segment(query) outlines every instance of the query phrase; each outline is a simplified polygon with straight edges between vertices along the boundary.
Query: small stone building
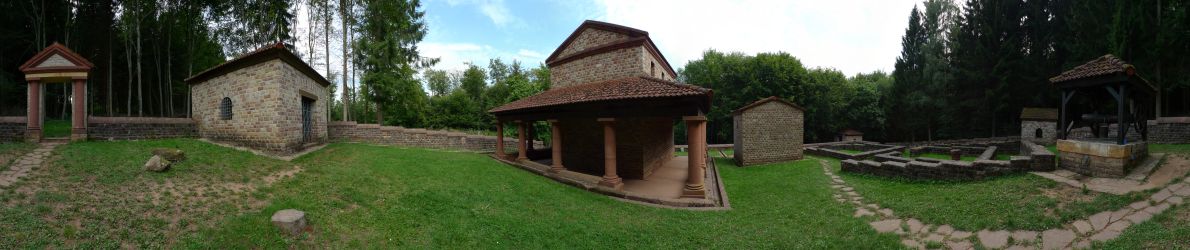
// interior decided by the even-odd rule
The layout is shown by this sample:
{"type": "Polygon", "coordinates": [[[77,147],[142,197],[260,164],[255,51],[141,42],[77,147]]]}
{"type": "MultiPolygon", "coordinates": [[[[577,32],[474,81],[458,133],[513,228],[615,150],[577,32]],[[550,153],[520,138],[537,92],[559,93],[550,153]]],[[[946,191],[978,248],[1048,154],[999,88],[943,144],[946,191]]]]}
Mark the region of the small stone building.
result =
{"type": "Polygon", "coordinates": [[[738,109],[733,112],[734,147],[734,159],[739,166],[744,166],[803,159],[804,119],[804,108],[774,96],[757,101],[738,109]]]}
{"type": "Polygon", "coordinates": [[[194,75],[185,81],[191,86],[192,115],[197,124],[199,135],[210,140],[235,144],[274,154],[287,155],[297,152],[307,147],[325,142],[327,138],[327,107],[325,102],[329,101],[326,89],[330,82],[301,60],[282,44],[278,43],[249,53],[194,75]]]}
{"type": "Polygon", "coordinates": [[[839,133],[838,140],[846,142],[852,142],[863,141],[863,133],[857,130],[851,129],[845,129],[839,133]]]}
{"type": "Polygon", "coordinates": [[[1021,122],[1021,139],[1042,145],[1054,145],[1057,137],[1057,130],[1058,110],[1047,108],[1023,108],[1020,116],[1021,122]]]}

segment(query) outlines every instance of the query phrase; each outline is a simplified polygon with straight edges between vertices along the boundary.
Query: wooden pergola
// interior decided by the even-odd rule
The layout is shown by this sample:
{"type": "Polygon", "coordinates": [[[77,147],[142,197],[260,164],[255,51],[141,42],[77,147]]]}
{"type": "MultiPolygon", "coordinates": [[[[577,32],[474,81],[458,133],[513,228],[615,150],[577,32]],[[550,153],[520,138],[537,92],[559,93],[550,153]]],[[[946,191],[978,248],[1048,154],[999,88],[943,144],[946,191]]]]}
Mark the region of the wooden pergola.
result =
{"type": "Polygon", "coordinates": [[[27,103],[26,140],[32,142],[39,142],[42,138],[42,129],[43,115],[42,100],[44,84],[51,83],[72,83],[72,120],[71,141],[87,140],[86,105],[86,99],[87,93],[86,84],[88,73],[94,66],[93,64],[80,55],[59,43],[54,43],[37,54],[24,63],[19,69],[25,74],[25,79],[28,83],[27,103]]]}
{"type": "Polygon", "coordinates": [[[1137,75],[1133,66],[1109,54],[1076,67],[1050,79],[1050,82],[1061,90],[1061,98],[1059,124],[1059,135],[1061,139],[1067,139],[1070,132],[1074,127],[1085,126],[1090,126],[1095,137],[1107,136],[1107,132],[1099,130],[1100,124],[1115,122],[1118,130],[1115,142],[1120,145],[1127,144],[1127,134],[1132,128],[1141,135],[1142,140],[1147,140],[1147,121],[1151,113],[1152,101],[1156,93],[1156,89],[1144,79],[1137,75]],[[1080,114],[1079,119],[1072,120],[1069,103],[1076,93],[1084,93],[1098,99],[1104,96],[1101,91],[1105,91],[1117,106],[1116,115],[1096,114],[1080,114]]]}

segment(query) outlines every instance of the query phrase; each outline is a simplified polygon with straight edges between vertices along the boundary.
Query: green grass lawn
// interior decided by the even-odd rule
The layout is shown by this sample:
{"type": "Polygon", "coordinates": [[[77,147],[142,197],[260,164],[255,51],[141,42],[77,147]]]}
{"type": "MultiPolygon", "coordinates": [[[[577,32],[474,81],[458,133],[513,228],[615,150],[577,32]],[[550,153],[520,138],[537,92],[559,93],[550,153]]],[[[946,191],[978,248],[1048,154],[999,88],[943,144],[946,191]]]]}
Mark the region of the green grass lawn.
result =
{"type": "Polygon", "coordinates": [[[43,129],[43,137],[48,138],[69,137],[71,134],[71,130],[72,122],[69,120],[52,120],[48,119],[44,120],[43,129]]]}
{"type": "Polygon", "coordinates": [[[267,248],[449,248],[578,248],[630,246],[645,248],[674,248],[893,249],[901,247],[896,235],[875,233],[864,220],[851,218],[852,208],[832,200],[827,178],[814,160],[737,169],[728,159],[717,159],[733,208],[728,211],[693,211],[658,208],[614,200],[605,196],[585,191],[494,161],[485,155],[352,144],[334,144],[289,163],[269,159],[192,140],[166,140],[131,142],[84,142],[59,147],[57,165],[20,186],[37,188],[25,191],[5,191],[0,196],[0,248],[267,248]],[[287,238],[269,224],[271,213],[288,207],[306,211],[313,231],[298,239],[287,238]],[[141,166],[152,147],[178,147],[191,157],[169,172],[158,174],[140,171],[141,166]],[[263,186],[260,177],[298,165],[305,169],[294,177],[263,186]]]}
{"type": "MultiPolygon", "coordinates": [[[[920,219],[924,222],[937,225],[948,224],[962,230],[997,229],[1013,229],[1042,230],[1059,226],[1067,222],[1084,218],[1092,214],[1125,206],[1136,200],[1147,198],[1147,193],[1135,193],[1123,196],[1088,192],[1029,174],[1020,174],[973,182],[946,182],[916,181],[843,173],[842,178],[853,186],[866,199],[892,209],[900,215],[920,219]]],[[[832,160],[834,167],[838,170],[838,160],[832,160]]]]}
{"type": "Polygon", "coordinates": [[[72,143],[58,147],[50,158],[51,166],[39,168],[18,186],[0,191],[0,230],[0,249],[29,248],[78,248],[101,249],[126,248],[168,248],[180,237],[205,227],[220,226],[215,223],[231,216],[262,207],[269,196],[267,191],[253,192],[263,176],[294,165],[189,139],[165,140],[72,143]],[[151,157],[150,149],[158,147],[183,149],[190,158],[177,164],[168,173],[151,173],[140,170],[145,161],[151,157]]]}
{"type": "Polygon", "coordinates": [[[1180,205],[1154,217],[1149,221],[1130,227],[1118,239],[1101,244],[1096,244],[1094,248],[1111,249],[1185,249],[1190,246],[1190,224],[1190,205],[1180,205]]]}
{"type": "Polygon", "coordinates": [[[0,143],[0,169],[6,169],[13,161],[36,148],[35,144],[20,142],[7,142],[3,143],[0,143]]]}

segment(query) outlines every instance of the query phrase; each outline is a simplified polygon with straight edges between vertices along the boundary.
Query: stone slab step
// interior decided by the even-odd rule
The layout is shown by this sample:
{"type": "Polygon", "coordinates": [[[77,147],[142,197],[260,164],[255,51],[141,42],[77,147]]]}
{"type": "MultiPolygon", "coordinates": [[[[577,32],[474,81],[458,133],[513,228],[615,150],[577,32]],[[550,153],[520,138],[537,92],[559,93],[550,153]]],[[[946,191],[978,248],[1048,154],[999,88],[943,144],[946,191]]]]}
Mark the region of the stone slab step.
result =
{"type": "Polygon", "coordinates": [[[1126,176],[1125,179],[1132,180],[1143,183],[1153,171],[1161,160],[1164,158],[1165,154],[1159,153],[1155,153],[1153,154],[1149,154],[1149,156],[1126,176]]]}

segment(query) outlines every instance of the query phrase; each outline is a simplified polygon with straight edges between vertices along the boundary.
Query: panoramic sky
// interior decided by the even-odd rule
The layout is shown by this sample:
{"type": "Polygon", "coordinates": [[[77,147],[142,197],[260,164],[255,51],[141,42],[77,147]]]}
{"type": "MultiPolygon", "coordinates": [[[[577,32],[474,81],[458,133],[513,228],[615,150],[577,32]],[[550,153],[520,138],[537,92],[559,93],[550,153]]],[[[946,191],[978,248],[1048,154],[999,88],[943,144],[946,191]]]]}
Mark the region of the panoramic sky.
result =
{"type": "Polygon", "coordinates": [[[706,49],[753,54],[760,52],[785,51],[800,59],[806,67],[835,68],[848,75],[879,70],[890,72],[900,51],[900,38],[903,34],[910,11],[921,0],[835,0],[831,1],[787,0],[761,1],[681,0],[427,0],[423,4],[429,29],[427,37],[420,45],[423,56],[440,57],[442,62],[434,68],[458,70],[468,61],[485,67],[489,58],[499,57],[508,60],[520,60],[525,67],[538,66],[582,22],[589,19],[614,23],[648,31],[661,51],[675,68],[681,68],[690,60],[698,59],[706,49]]]}

